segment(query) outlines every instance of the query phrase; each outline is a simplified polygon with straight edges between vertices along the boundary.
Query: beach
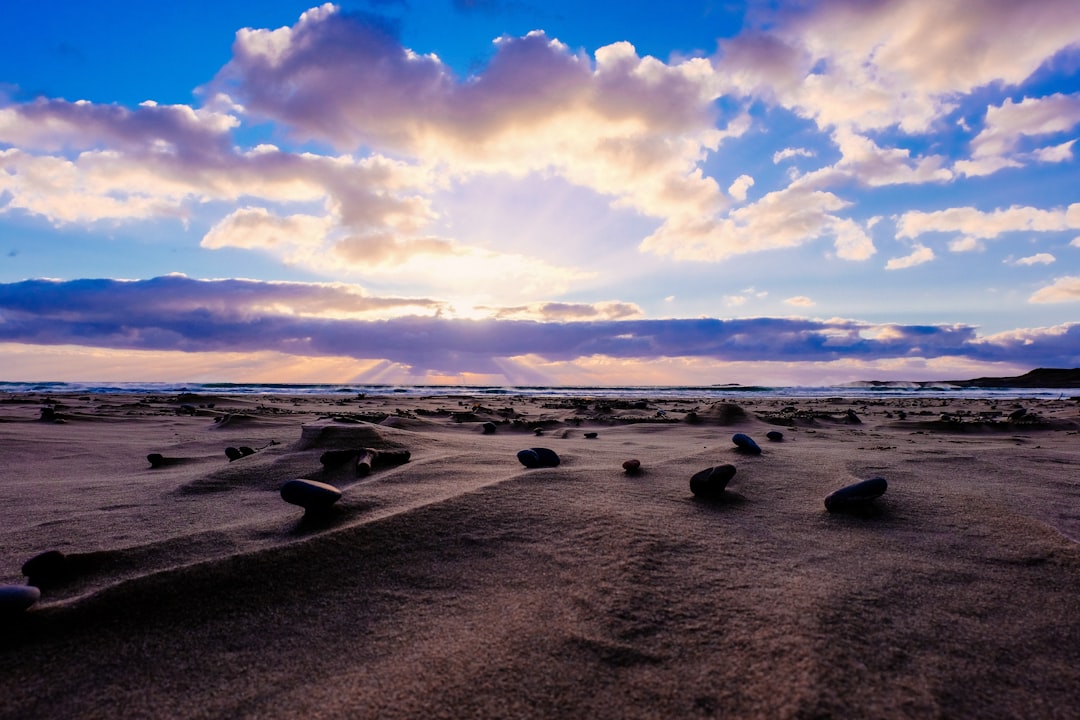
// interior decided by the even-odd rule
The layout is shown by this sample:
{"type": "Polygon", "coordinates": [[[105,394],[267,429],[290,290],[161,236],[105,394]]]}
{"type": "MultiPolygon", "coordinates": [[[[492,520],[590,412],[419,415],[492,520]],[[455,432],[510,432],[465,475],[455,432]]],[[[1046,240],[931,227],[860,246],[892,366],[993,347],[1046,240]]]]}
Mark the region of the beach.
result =
{"type": "Polygon", "coordinates": [[[21,392],[0,395],[0,584],[25,585],[24,562],[53,550],[62,558],[40,572],[41,599],[27,610],[0,615],[0,718],[659,718],[692,717],[802,718],[1074,718],[1080,692],[1080,399],[918,398],[649,398],[342,395],[72,394],[21,392]],[[282,485],[298,477],[334,486],[342,498],[320,513],[283,501],[282,485]],[[884,494],[846,511],[828,512],[823,499],[835,490],[878,476],[888,481],[884,494]],[[690,492],[691,476],[730,463],[736,470],[722,493],[707,499],[690,492]],[[516,455],[529,447],[553,450],[559,465],[527,468],[516,455]],[[360,472],[350,450],[394,459],[360,472]],[[739,432],[755,440],[761,454],[742,451],[731,440],[739,432]],[[640,460],[640,473],[623,470],[630,459],[640,460]]]}

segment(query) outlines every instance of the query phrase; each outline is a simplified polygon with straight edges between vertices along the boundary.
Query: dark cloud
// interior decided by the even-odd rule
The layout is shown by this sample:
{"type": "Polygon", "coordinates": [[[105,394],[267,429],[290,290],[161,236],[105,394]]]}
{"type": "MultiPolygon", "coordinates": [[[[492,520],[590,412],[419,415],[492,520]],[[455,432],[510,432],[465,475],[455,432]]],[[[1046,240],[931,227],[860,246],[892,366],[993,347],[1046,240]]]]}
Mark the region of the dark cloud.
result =
{"type": "Polygon", "coordinates": [[[433,301],[368,298],[340,287],[238,280],[196,281],[179,275],[140,281],[93,280],[57,281],[34,280],[0,285],[0,340],[33,344],[71,344],[122,349],[243,352],[272,351],[311,356],[345,356],[402,363],[417,369],[450,372],[492,372],[502,358],[534,354],[549,360],[569,360],[598,354],[617,358],[706,357],[724,361],[830,361],[848,358],[863,359],[960,357],[1037,366],[1080,366],[1080,323],[1054,332],[1025,331],[984,340],[970,326],[871,325],[854,321],[787,318],[628,320],[557,322],[447,319],[425,315],[370,321],[287,314],[276,308],[293,307],[298,312],[341,311],[405,305],[434,305],[433,301]]]}

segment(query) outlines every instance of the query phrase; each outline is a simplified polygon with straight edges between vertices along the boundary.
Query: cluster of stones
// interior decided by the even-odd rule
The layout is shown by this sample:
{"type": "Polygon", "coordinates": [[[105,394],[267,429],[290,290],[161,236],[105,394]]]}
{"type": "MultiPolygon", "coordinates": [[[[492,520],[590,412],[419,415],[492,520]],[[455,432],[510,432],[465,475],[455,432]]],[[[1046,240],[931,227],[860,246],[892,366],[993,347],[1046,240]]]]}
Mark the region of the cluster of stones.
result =
{"type": "MultiPolygon", "coordinates": [[[[887,489],[887,481],[880,477],[874,477],[841,488],[830,493],[824,500],[826,510],[831,513],[844,512],[856,513],[867,510],[875,500],[884,494],[887,489]]],[[[718,466],[707,468],[696,473],[690,478],[690,490],[696,497],[708,500],[717,500],[723,497],[727,486],[736,473],[735,465],[724,464],[718,466]]],[[[737,452],[750,455],[760,455],[762,451],[759,445],[747,434],[737,433],[731,436],[737,452]]],[[[783,434],[778,431],[771,431],[765,436],[771,441],[778,442],[783,440],[783,434]]]]}
{"type": "MultiPolygon", "coordinates": [[[[365,477],[375,469],[406,463],[412,458],[410,451],[403,449],[388,449],[361,448],[357,449],[329,450],[322,454],[320,461],[325,468],[337,468],[352,462],[356,477],[365,477]]],[[[321,513],[330,509],[342,496],[342,490],[330,484],[305,478],[298,478],[286,482],[280,489],[280,495],[285,502],[304,508],[307,513],[321,513]]]]}

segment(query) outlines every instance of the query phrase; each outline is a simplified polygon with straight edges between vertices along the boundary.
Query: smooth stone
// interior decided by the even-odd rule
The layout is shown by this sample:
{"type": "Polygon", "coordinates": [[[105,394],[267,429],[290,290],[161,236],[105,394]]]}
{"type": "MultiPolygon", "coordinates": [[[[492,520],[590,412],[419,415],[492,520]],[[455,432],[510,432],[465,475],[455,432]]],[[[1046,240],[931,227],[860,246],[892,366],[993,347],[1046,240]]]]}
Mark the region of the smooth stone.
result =
{"type": "Polygon", "coordinates": [[[41,592],[39,588],[28,585],[0,585],[0,616],[16,615],[23,612],[35,604],[41,597],[41,592]]]}
{"type": "Polygon", "coordinates": [[[164,466],[166,463],[166,459],[161,453],[151,453],[146,456],[146,458],[152,468],[156,468],[164,466]]]}
{"type": "Polygon", "coordinates": [[[243,454],[238,448],[229,446],[225,448],[225,453],[230,462],[242,458],[243,454]]]}
{"type": "Polygon", "coordinates": [[[30,585],[36,586],[49,585],[62,581],[67,577],[69,569],[66,556],[60,550],[49,550],[36,555],[25,562],[21,568],[22,574],[28,578],[30,585]]]}
{"type": "Polygon", "coordinates": [[[489,421],[482,424],[483,434],[493,434],[496,432],[497,426],[492,422],[489,421]]]}
{"type": "Polygon", "coordinates": [[[637,459],[631,459],[622,463],[622,466],[625,472],[629,475],[637,474],[641,468],[641,462],[637,459]]]}
{"type": "Polygon", "coordinates": [[[597,432],[586,432],[585,434],[584,432],[584,437],[588,439],[595,439],[599,436],[597,432]]]}
{"type": "Polygon", "coordinates": [[[754,440],[747,435],[741,433],[737,433],[732,436],[732,442],[736,445],[738,450],[747,454],[761,454],[762,450],[754,440]]]}
{"type": "Polygon", "coordinates": [[[309,510],[325,510],[338,501],[343,496],[339,489],[331,485],[316,481],[304,479],[295,479],[287,482],[282,486],[280,492],[282,499],[291,504],[297,505],[309,510]]]}
{"type": "Polygon", "coordinates": [[[255,454],[256,451],[252,448],[248,446],[241,446],[236,449],[240,452],[242,456],[247,456],[255,454]]]}
{"type": "Polygon", "coordinates": [[[887,481],[880,477],[874,477],[839,489],[829,494],[824,501],[826,509],[831,512],[859,509],[864,507],[883,494],[887,488],[887,481]]]}
{"type": "Polygon", "coordinates": [[[556,467],[560,462],[559,456],[552,450],[545,448],[533,448],[517,452],[517,459],[526,467],[531,468],[556,467]]]}
{"type": "Polygon", "coordinates": [[[735,465],[726,464],[705,469],[694,474],[690,480],[690,489],[695,496],[708,499],[717,499],[723,494],[727,484],[736,473],[735,465]]]}
{"type": "Polygon", "coordinates": [[[777,442],[783,440],[783,433],[779,431],[774,431],[767,432],[765,437],[771,441],[777,442]]]}
{"type": "Polygon", "coordinates": [[[849,409],[846,413],[845,421],[851,424],[861,424],[862,422],[858,416],[853,410],[849,409]]]}

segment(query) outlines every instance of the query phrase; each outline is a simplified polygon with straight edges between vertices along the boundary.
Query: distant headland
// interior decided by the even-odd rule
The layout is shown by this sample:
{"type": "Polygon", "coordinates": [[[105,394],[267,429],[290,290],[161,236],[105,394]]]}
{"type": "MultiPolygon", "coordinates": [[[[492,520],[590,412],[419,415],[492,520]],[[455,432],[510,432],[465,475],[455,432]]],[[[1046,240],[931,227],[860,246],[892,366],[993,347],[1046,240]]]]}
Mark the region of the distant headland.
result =
{"type": "MultiPolygon", "coordinates": [[[[964,380],[950,380],[926,382],[915,381],[910,383],[911,386],[922,387],[948,386],[970,388],[1080,388],[1080,368],[1065,369],[1051,368],[1038,368],[1023,375],[1011,377],[986,377],[964,380]]],[[[872,381],[868,384],[874,386],[879,385],[884,386],[894,384],[886,381],[872,381]]]]}

